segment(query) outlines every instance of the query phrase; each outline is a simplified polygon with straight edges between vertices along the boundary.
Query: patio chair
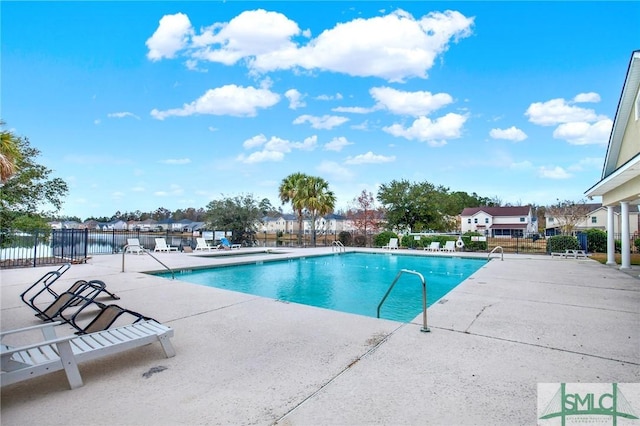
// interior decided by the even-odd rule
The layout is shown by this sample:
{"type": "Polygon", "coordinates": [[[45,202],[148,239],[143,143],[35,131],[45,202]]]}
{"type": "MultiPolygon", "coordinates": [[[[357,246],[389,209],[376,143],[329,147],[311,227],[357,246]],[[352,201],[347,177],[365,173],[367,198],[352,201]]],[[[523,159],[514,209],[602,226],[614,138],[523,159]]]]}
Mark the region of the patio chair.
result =
{"type": "Polygon", "coordinates": [[[127,239],[126,251],[129,253],[143,254],[144,252],[144,247],[140,244],[139,239],[135,238],[131,238],[127,239]]]}
{"type": "MultiPolygon", "coordinates": [[[[0,333],[0,350],[1,364],[0,383],[1,387],[64,369],[71,390],[80,387],[83,383],[78,367],[80,363],[119,353],[159,341],[167,358],[175,356],[175,350],[170,340],[174,333],[172,329],[154,320],[147,320],[109,330],[100,331],[79,336],[73,335],[57,338],[54,326],[61,323],[55,322],[0,333]],[[14,347],[5,343],[5,337],[31,331],[41,329],[43,338],[40,342],[14,347]]],[[[109,362],[103,365],[110,366],[109,362]]]]}
{"type": "Polygon", "coordinates": [[[196,247],[195,248],[196,251],[201,250],[206,250],[208,251],[213,250],[217,250],[218,246],[212,246],[208,244],[204,238],[200,237],[196,239],[197,243],[196,247]]]}
{"type": "Polygon", "coordinates": [[[398,249],[398,238],[390,238],[390,239],[387,245],[383,246],[382,249],[390,249],[388,250],[394,249],[398,249]]]}
{"type": "Polygon", "coordinates": [[[178,251],[178,248],[176,247],[171,246],[167,245],[166,240],[163,238],[155,238],[155,245],[154,252],[165,252],[178,251]]]}
{"type": "Polygon", "coordinates": [[[62,312],[59,317],[78,331],[74,334],[86,334],[106,330],[108,329],[118,321],[118,325],[134,324],[143,321],[154,320],[137,312],[115,305],[105,305],[99,302],[93,301],[84,305],[70,316],[66,315],[62,312]],[[83,326],[80,323],[86,315],[82,315],[85,308],[96,305],[99,309],[98,313],[90,319],[87,325],[83,326]]]}
{"type": "Polygon", "coordinates": [[[456,250],[455,246],[456,242],[452,240],[449,240],[448,242],[447,240],[444,247],[440,249],[440,251],[447,252],[455,252],[456,250]]]}
{"type": "Polygon", "coordinates": [[[431,242],[429,246],[425,247],[424,248],[425,251],[437,252],[440,251],[440,242],[434,241],[436,242],[431,242]]]}
{"type": "MultiPolygon", "coordinates": [[[[66,269],[60,272],[62,267],[56,271],[52,271],[47,273],[41,278],[23,292],[20,296],[23,302],[33,309],[39,314],[43,313],[36,305],[45,301],[40,302],[43,298],[45,291],[52,295],[56,299],[60,298],[60,294],[67,293],[79,293],[80,289],[87,290],[91,289],[82,288],[89,283],[85,280],[78,280],[63,292],[59,293],[52,288],[52,285],[66,269]]],[[[99,297],[99,293],[105,293],[114,300],[119,300],[119,297],[106,289],[106,285],[101,281],[94,280],[91,287],[92,291],[97,291],[95,297],[99,297]]]]}
{"type": "Polygon", "coordinates": [[[94,300],[104,290],[105,284],[99,280],[93,280],[79,285],[77,289],[73,292],[68,291],[61,294],[49,305],[42,310],[35,305],[30,305],[36,312],[37,317],[45,321],[52,321],[56,318],[61,315],[64,310],[71,307],[81,306],[78,311],[82,310],[87,306],[91,304],[96,304],[103,307],[103,304],[94,300]]]}

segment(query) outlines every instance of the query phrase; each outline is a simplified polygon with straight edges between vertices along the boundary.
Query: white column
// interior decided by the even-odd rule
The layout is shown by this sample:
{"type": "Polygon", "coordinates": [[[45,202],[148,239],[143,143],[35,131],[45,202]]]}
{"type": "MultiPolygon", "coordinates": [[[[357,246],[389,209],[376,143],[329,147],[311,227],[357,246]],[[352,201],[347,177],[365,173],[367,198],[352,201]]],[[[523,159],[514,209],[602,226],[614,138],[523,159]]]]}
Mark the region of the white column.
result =
{"type": "Polygon", "coordinates": [[[630,233],[629,210],[629,203],[626,201],[621,201],[621,206],[621,265],[620,269],[631,269],[630,258],[630,239],[629,237],[630,233]]]}
{"type": "Polygon", "coordinates": [[[614,206],[607,206],[607,260],[606,265],[616,265],[615,256],[615,249],[614,226],[614,206]]]}

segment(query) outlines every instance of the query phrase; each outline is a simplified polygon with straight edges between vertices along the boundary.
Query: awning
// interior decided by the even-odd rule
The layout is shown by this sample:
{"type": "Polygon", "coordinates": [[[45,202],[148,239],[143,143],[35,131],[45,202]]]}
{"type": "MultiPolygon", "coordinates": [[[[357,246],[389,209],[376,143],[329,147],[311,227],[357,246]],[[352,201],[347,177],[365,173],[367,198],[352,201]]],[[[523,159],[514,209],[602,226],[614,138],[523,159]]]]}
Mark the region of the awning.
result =
{"type": "Polygon", "coordinates": [[[525,224],[493,224],[490,229],[526,229],[527,225],[525,224]]]}

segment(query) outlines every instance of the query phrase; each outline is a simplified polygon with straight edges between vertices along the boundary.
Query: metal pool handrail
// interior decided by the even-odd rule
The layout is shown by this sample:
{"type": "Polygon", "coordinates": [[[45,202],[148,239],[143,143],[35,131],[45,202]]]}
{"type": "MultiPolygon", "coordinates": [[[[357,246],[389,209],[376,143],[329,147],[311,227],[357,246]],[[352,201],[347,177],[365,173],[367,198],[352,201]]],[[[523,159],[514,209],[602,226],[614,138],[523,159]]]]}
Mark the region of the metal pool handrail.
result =
{"type": "MultiPolygon", "coordinates": [[[[143,253],[147,254],[167,269],[171,274],[172,279],[175,279],[175,276],[174,271],[157,258],[150,253],[150,251],[143,249],[143,253]]],[[[129,246],[128,244],[123,247],[122,258],[122,271],[120,272],[124,272],[125,268],[125,255],[129,246]]]]}
{"type": "Polygon", "coordinates": [[[346,249],[341,241],[337,240],[336,240],[332,242],[332,252],[336,250],[346,252],[346,249]]]}
{"type": "Polygon", "coordinates": [[[498,249],[500,249],[501,257],[501,261],[505,260],[504,259],[504,251],[502,247],[500,246],[496,246],[488,255],[487,260],[490,260],[491,254],[492,254],[498,249]]]}
{"type": "Polygon", "coordinates": [[[398,273],[384,296],[378,306],[377,311],[377,317],[380,318],[380,310],[382,305],[391,291],[392,289],[403,273],[406,273],[418,276],[421,280],[423,291],[423,326],[421,329],[422,332],[429,332],[430,330],[427,325],[427,296],[426,283],[423,275],[418,272],[412,270],[402,269],[398,273]]]}

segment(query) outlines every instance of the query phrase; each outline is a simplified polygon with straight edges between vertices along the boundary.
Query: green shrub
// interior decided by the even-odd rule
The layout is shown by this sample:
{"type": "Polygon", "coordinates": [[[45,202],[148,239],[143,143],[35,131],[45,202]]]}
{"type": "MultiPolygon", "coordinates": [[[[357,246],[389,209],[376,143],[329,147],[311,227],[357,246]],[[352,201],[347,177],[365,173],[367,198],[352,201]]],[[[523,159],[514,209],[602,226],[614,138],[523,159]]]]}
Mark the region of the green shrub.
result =
{"type": "Polygon", "coordinates": [[[463,250],[470,251],[487,251],[487,241],[471,241],[471,236],[482,236],[482,234],[475,232],[467,232],[461,237],[465,245],[463,250]]]}
{"type": "Polygon", "coordinates": [[[374,237],[374,239],[373,243],[375,247],[380,247],[384,246],[388,244],[390,239],[393,238],[398,238],[397,234],[391,231],[384,231],[374,237]]]}
{"type": "Polygon", "coordinates": [[[352,236],[350,232],[345,231],[341,231],[338,235],[338,240],[345,246],[351,246],[352,244],[352,236]]]}
{"type": "Polygon", "coordinates": [[[592,252],[605,253],[607,245],[607,233],[601,230],[597,229],[590,229],[584,232],[587,236],[587,251],[592,252]]]}
{"type": "Polygon", "coordinates": [[[634,245],[636,249],[637,252],[640,252],[640,238],[638,238],[634,240],[634,245]]]}
{"type": "Polygon", "coordinates": [[[576,237],[559,235],[560,236],[553,236],[547,239],[547,253],[556,252],[563,252],[566,250],[578,250],[581,248],[578,241],[576,237]]]}

